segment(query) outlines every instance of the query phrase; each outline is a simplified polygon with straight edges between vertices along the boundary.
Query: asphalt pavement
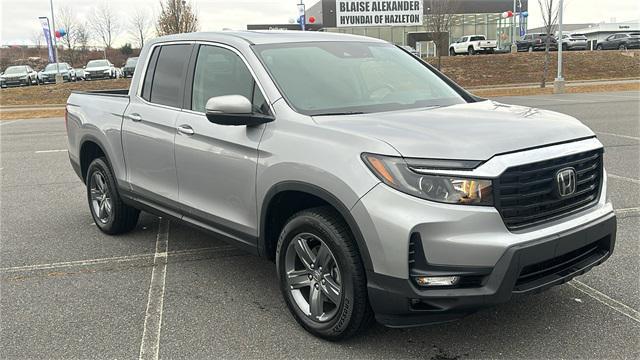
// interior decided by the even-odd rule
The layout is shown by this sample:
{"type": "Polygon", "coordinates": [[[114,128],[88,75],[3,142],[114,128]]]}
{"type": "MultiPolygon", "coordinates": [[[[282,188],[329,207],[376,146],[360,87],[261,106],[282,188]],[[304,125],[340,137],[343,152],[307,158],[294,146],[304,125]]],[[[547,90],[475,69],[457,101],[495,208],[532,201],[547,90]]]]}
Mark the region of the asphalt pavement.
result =
{"type": "Polygon", "coordinates": [[[87,206],[84,186],[70,167],[66,151],[66,135],[63,119],[38,119],[0,122],[0,359],[57,358],[155,358],[217,358],[423,358],[440,359],[497,358],[640,358],[640,178],[640,92],[618,92],[515,97],[495,99],[501,102],[546,108],[575,116],[593,129],[606,147],[606,165],[609,175],[609,195],[618,214],[618,238],[614,255],[606,263],[570,283],[536,295],[525,296],[452,323],[409,329],[391,329],[375,324],[365,334],[342,343],[330,343],[313,337],[298,326],[286,309],[279,292],[273,263],[243,252],[197,230],[175,222],[167,223],[144,213],[135,232],[122,236],[104,236],[94,225],[87,206]]]}

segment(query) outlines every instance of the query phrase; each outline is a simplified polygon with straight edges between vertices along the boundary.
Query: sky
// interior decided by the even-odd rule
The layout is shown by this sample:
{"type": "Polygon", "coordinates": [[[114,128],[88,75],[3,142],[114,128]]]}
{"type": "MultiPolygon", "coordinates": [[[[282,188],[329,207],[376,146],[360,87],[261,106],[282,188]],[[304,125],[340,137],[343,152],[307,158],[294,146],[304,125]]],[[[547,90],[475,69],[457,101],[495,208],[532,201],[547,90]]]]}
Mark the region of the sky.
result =
{"type": "MultiPolygon", "coordinates": [[[[226,28],[237,29],[246,29],[246,24],[267,23],[288,23],[297,13],[296,4],[299,0],[187,0],[195,5],[199,12],[201,31],[214,31],[226,28]]],[[[33,44],[34,33],[41,32],[37,16],[50,16],[49,0],[0,0],[0,44],[33,44]]],[[[580,23],[640,20],[640,1],[636,0],[565,0],[565,23],[580,23]]],[[[135,9],[142,9],[152,15],[159,13],[159,0],[109,0],[110,7],[121,15],[121,21],[126,24],[127,16],[135,9]]],[[[54,0],[54,7],[65,5],[73,8],[78,19],[86,19],[92,12],[95,6],[104,0],[54,0]]],[[[542,22],[537,0],[529,0],[529,28],[541,26],[542,22]]],[[[116,39],[115,46],[119,46],[132,40],[124,30],[116,39]]],[[[308,7],[318,0],[304,0],[308,7]]],[[[98,40],[91,42],[98,44],[98,40]]]]}

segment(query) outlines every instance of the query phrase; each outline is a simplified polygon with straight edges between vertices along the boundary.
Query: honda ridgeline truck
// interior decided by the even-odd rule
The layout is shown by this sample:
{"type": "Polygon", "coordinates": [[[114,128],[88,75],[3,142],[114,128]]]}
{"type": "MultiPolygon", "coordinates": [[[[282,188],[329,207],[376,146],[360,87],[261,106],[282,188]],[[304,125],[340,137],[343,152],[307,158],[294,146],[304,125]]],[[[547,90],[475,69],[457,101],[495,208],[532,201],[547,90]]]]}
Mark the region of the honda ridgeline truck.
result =
{"type": "Polygon", "coordinates": [[[293,317],[308,331],[325,339],[340,340],[361,331],[373,318],[390,327],[406,327],[454,320],[484,307],[506,302],[515,294],[533,293],[562,284],[604,262],[613,253],[617,221],[606,195],[607,179],[603,164],[603,147],[592,131],[572,117],[549,111],[498,103],[473,96],[426,63],[387,42],[365,37],[315,32],[224,32],[183,34],[158,38],[145,45],[129,90],[74,93],[68,98],[66,120],[71,165],[86,185],[89,208],[97,226],[106,234],[119,234],[134,230],[141,210],[177,219],[205,230],[275,262],[282,294],[293,317]]]}

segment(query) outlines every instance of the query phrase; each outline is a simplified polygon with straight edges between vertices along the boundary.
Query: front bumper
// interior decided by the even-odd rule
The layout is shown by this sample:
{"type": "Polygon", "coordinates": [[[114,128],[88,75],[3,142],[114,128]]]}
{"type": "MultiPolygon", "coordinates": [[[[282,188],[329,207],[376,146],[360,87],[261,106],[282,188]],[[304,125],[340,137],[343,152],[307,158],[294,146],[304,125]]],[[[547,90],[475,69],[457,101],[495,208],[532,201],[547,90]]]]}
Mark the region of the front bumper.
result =
{"type": "Polygon", "coordinates": [[[85,79],[87,80],[102,79],[107,79],[111,78],[111,74],[110,73],[106,73],[90,74],[86,73],[85,75],[85,79]]]}
{"type": "Polygon", "coordinates": [[[0,86],[4,87],[19,86],[25,86],[29,84],[27,79],[7,79],[0,82],[0,86]]]}
{"type": "Polygon", "coordinates": [[[410,279],[401,279],[373,273],[368,273],[368,288],[371,305],[375,312],[378,321],[388,326],[395,327],[417,326],[454,320],[474,312],[479,309],[508,301],[514,295],[539,292],[556,285],[562,284],[604,262],[613,252],[616,235],[616,216],[612,213],[605,217],[566,232],[538,240],[532,243],[516,245],[509,248],[492,269],[462,268],[450,268],[450,272],[481,279],[477,286],[426,290],[418,287],[410,279]]]}

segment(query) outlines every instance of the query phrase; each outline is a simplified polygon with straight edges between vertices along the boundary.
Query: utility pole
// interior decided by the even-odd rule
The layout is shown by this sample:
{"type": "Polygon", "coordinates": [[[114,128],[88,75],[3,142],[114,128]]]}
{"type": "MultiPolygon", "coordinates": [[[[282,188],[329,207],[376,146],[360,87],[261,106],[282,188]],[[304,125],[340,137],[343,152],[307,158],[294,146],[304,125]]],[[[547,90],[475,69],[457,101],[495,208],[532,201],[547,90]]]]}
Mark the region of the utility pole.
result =
{"type": "Polygon", "coordinates": [[[563,52],[562,46],[563,36],[563,0],[560,0],[558,14],[558,55],[557,76],[554,82],[554,93],[565,93],[565,81],[563,77],[563,56],[562,58],[563,52]]]}
{"type": "Polygon", "coordinates": [[[51,17],[52,21],[53,33],[53,40],[54,44],[55,56],[57,75],[56,73],[55,80],[56,84],[58,84],[63,83],[63,79],[59,68],[59,60],[58,56],[57,39],[55,35],[56,28],[55,25],[54,13],[53,0],[50,0],[51,17]]]}

